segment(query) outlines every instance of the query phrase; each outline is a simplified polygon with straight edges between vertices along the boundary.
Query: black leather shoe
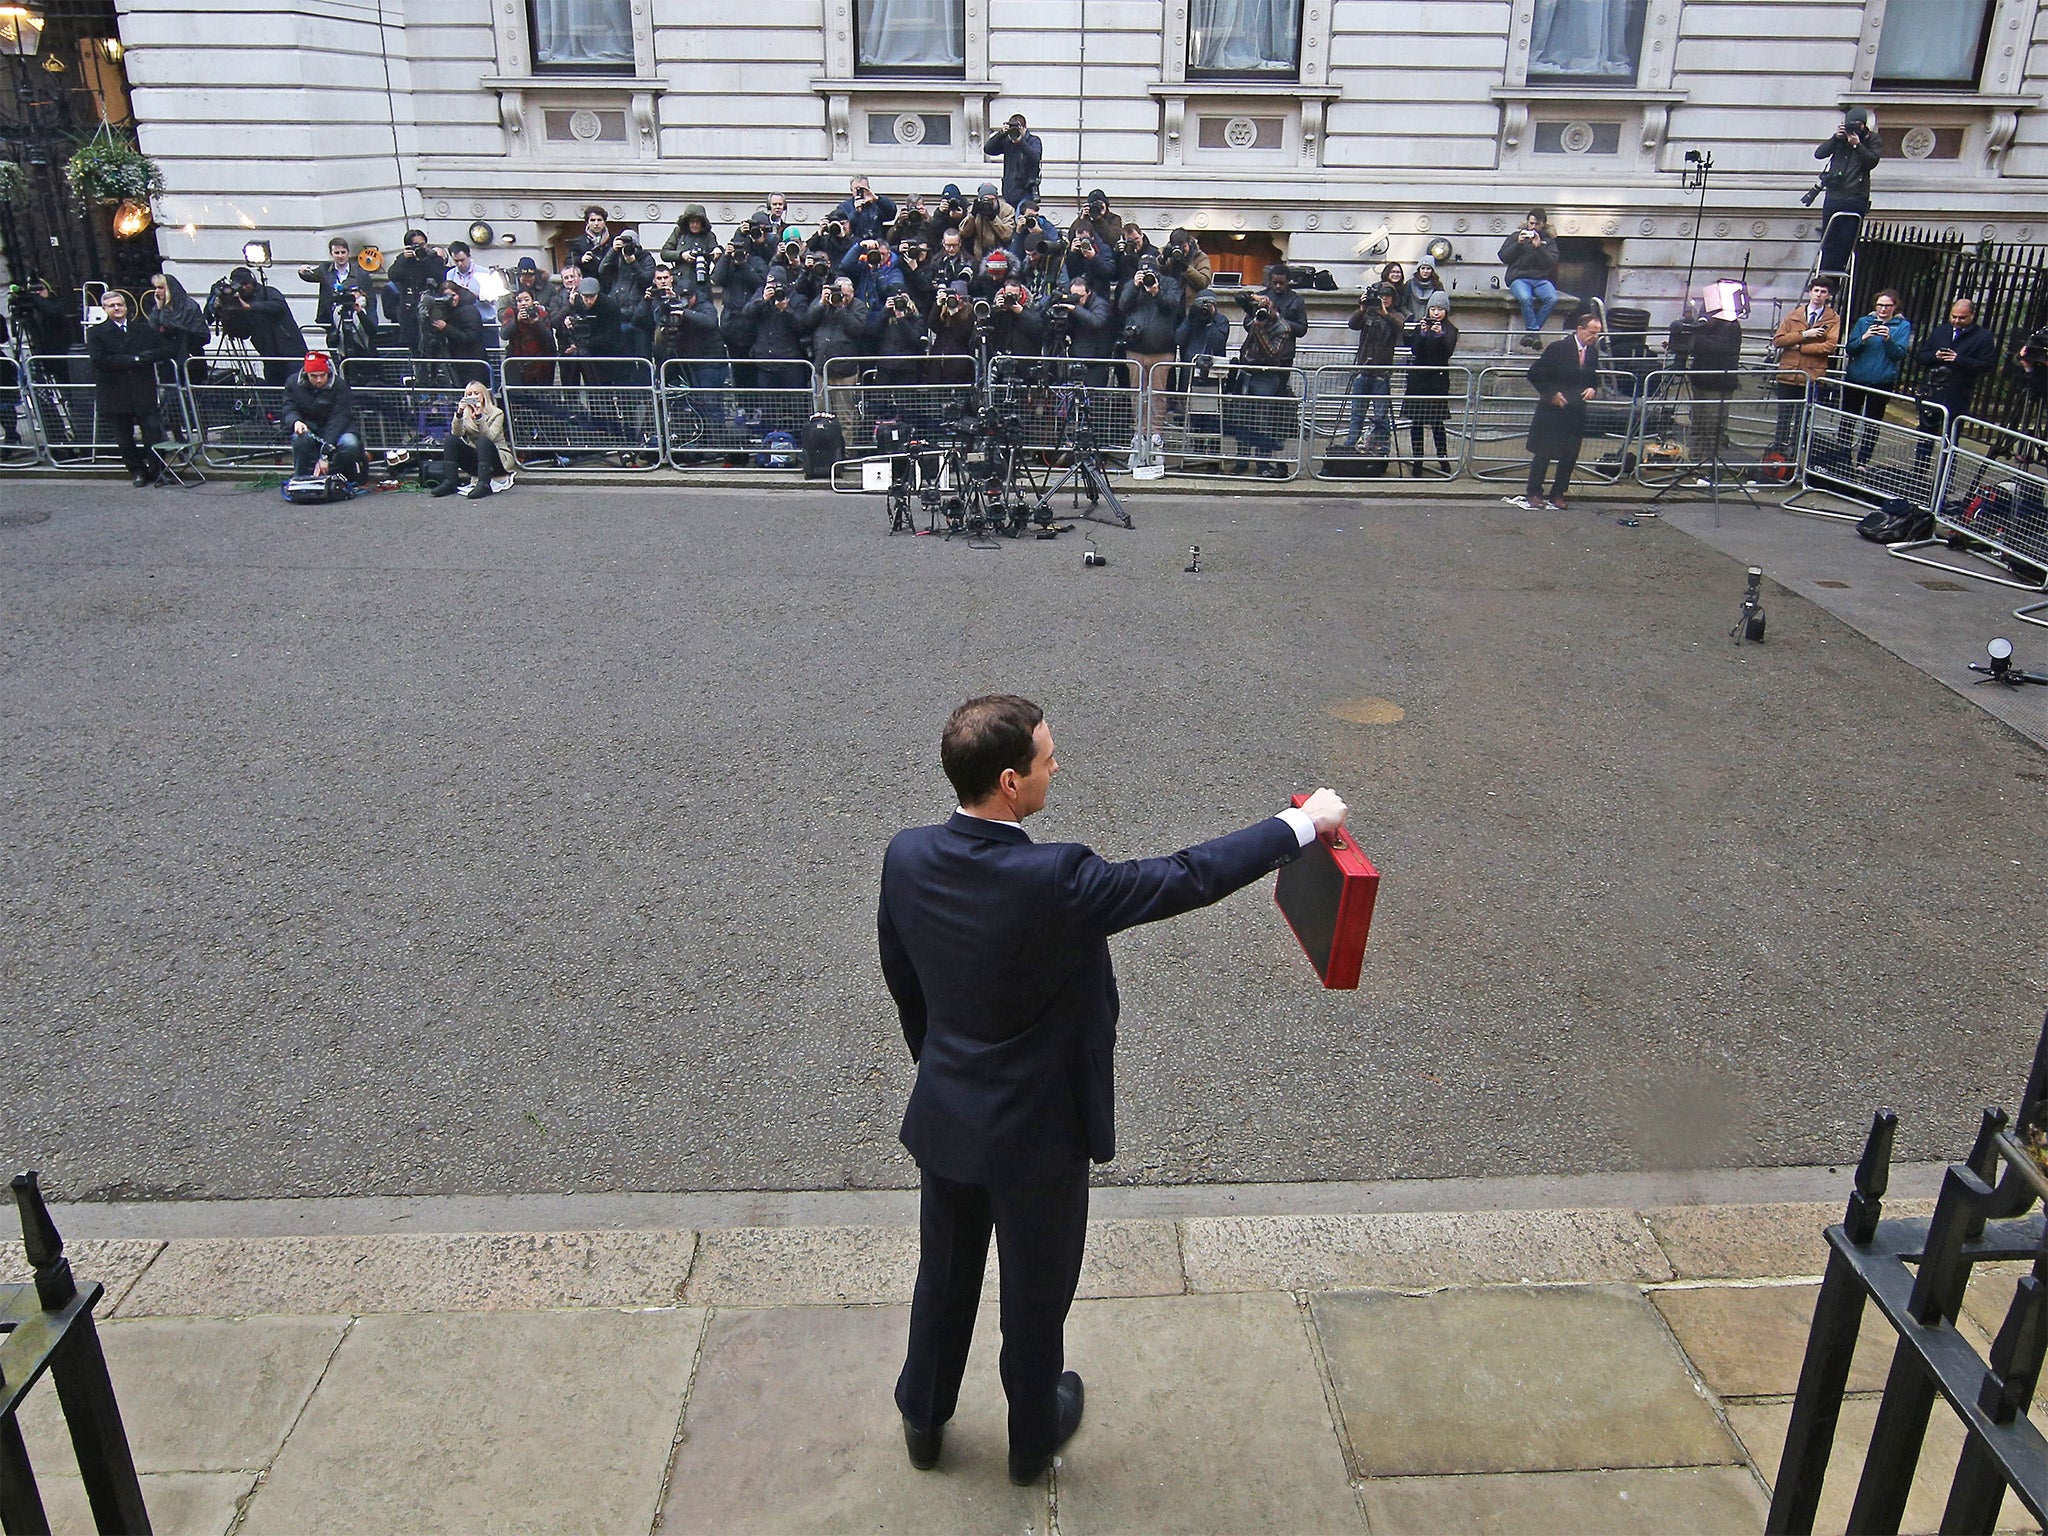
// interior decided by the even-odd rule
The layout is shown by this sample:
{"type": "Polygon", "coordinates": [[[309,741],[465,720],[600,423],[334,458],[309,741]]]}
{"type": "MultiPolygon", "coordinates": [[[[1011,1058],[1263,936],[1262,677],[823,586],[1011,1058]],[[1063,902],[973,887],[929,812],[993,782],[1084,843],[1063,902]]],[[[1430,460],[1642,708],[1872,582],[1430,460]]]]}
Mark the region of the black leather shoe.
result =
{"type": "Polygon", "coordinates": [[[131,476],[133,485],[137,488],[144,488],[151,484],[152,477],[142,473],[137,473],[131,476]]]}
{"type": "Polygon", "coordinates": [[[913,1467],[919,1470],[931,1470],[939,1458],[944,1436],[944,1425],[921,1430],[906,1417],[903,1421],[904,1436],[909,1459],[913,1467]]]}
{"type": "Polygon", "coordinates": [[[1069,1440],[1078,1428],[1083,1415],[1084,1391],[1082,1379],[1076,1372],[1068,1371],[1061,1376],[1056,1388],[1057,1410],[1057,1438],[1052,1450],[1036,1455],[1020,1455],[1013,1451],[1009,1458],[1009,1475],[1013,1484],[1026,1487],[1040,1480],[1050,1468],[1054,1453],[1069,1440]]]}

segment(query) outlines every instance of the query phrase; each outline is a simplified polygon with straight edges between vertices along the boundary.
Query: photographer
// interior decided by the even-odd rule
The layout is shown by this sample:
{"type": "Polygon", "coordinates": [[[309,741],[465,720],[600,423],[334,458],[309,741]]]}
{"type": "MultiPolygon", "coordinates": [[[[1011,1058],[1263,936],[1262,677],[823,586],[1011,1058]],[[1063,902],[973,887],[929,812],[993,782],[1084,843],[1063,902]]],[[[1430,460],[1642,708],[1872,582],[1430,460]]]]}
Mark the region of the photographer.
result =
{"type": "Polygon", "coordinates": [[[1453,387],[1450,366],[1460,334],[1450,319],[1450,302],[1446,294],[1437,290],[1424,303],[1424,318],[1409,328],[1406,336],[1412,359],[1405,380],[1404,402],[1410,424],[1411,470],[1420,473],[1425,425],[1430,429],[1440,473],[1447,477],[1453,473],[1448,456],[1446,425],[1453,387]]]}
{"type": "Polygon", "coordinates": [[[751,242],[735,239],[722,250],[712,266],[712,281],[718,290],[721,304],[721,335],[729,358],[735,359],[735,383],[744,388],[754,386],[752,365],[736,361],[751,357],[753,335],[745,317],[747,307],[766,281],[770,269],[766,257],[756,253],[751,242]]]}
{"type": "Polygon", "coordinates": [[[977,315],[982,305],[987,305],[986,323],[989,333],[990,355],[1039,356],[1045,347],[1044,303],[1034,303],[1022,283],[1012,280],[1005,284],[991,300],[976,301],[975,308],[977,315]]]}
{"type": "Polygon", "coordinates": [[[1083,229],[1072,236],[1063,263],[1063,275],[1069,281],[1077,277],[1085,277],[1096,292],[1111,293],[1116,289],[1116,264],[1113,250],[1089,231],[1083,229]]]}
{"type": "Polygon", "coordinates": [[[327,355],[316,351],[305,354],[301,367],[284,386],[282,420],[289,432],[295,475],[300,478],[338,473],[359,484],[368,471],[350,386],[338,374],[327,355]]]}
{"type": "MultiPolygon", "coordinates": [[[[1232,374],[1230,394],[1226,396],[1224,426],[1246,457],[1224,467],[1231,473],[1255,472],[1263,477],[1287,479],[1288,469],[1278,460],[1283,440],[1297,435],[1289,426],[1287,407],[1270,402],[1294,400],[1291,378],[1285,371],[1243,371],[1232,374]]],[[[1292,366],[1296,353],[1296,335],[1270,287],[1268,292],[1249,297],[1248,317],[1237,360],[1246,370],[1285,370],[1292,366]]]]}
{"type": "MultiPolygon", "coordinates": [[[[1846,360],[1843,410],[1846,415],[1860,415],[1866,422],[1854,457],[1857,464],[1867,463],[1875,450],[1875,426],[1869,424],[1883,419],[1888,405],[1886,395],[1897,390],[1902,369],[1912,352],[1912,326],[1901,311],[1900,297],[1895,290],[1886,289],[1874,296],[1872,312],[1853,322],[1844,350],[1846,360]]],[[[1845,418],[1837,442],[1846,449],[1849,429],[1845,418]]]]}
{"type": "Polygon", "coordinates": [[[472,379],[489,381],[484,322],[475,298],[453,270],[443,280],[440,292],[423,300],[422,334],[436,345],[438,355],[452,360],[454,377],[465,384],[472,379]]]}
{"type": "Polygon", "coordinates": [[[607,365],[599,360],[615,354],[620,317],[615,303],[603,292],[597,277],[585,275],[577,278],[575,292],[555,324],[557,350],[561,360],[561,383],[569,386],[605,384],[610,377],[607,365]]]}
{"type": "Polygon", "coordinates": [[[554,382],[557,345],[554,318],[538,290],[523,286],[502,306],[501,337],[505,357],[504,376],[509,383],[525,386],[543,386],[554,382]]]}
{"type": "Polygon", "coordinates": [[[1161,255],[1161,270],[1181,282],[1184,298],[1191,300],[1212,284],[1213,272],[1209,257],[1189,231],[1183,228],[1174,228],[1161,255]]]}
{"type": "Polygon", "coordinates": [[[1810,288],[1807,303],[1788,312],[1775,330],[1773,341],[1781,356],[1775,389],[1780,401],[1771,449],[1789,454],[1796,448],[1799,428],[1815,386],[1825,375],[1840,338],[1841,318],[1832,303],[1832,286],[1825,281],[1815,281],[1810,288]]]}
{"type": "MultiPolygon", "coordinates": [[[[1817,269],[1831,273],[1845,272],[1871,202],[1870,175],[1882,158],[1884,145],[1870,110],[1860,105],[1850,107],[1830,137],[1817,146],[1813,158],[1827,161],[1814,191],[1822,193],[1822,240],[1817,269]]],[[[1814,193],[1810,192],[1802,201],[1810,206],[1814,193]]]]}
{"type": "Polygon", "coordinates": [[[968,289],[971,299],[991,300],[1007,281],[1016,276],[1014,265],[1006,248],[989,251],[968,281],[968,289]]]}
{"type": "MultiPolygon", "coordinates": [[[[1107,297],[1097,292],[1093,283],[1085,273],[1071,276],[1065,295],[1056,294],[1044,309],[1044,355],[1106,360],[1112,356],[1118,339],[1107,297]]],[[[1091,388],[1107,383],[1108,369],[1090,368],[1086,377],[1091,388]]]]}
{"type": "Polygon", "coordinates": [[[1360,370],[1354,376],[1349,428],[1342,446],[1345,451],[1357,451],[1369,412],[1371,419],[1370,455],[1385,458],[1391,451],[1393,424],[1390,402],[1392,365],[1405,329],[1396,305],[1396,291],[1383,281],[1372,284],[1363,291],[1348,324],[1359,336],[1354,361],[1360,370]]]}
{"type": "Polygon", "coordinates": [[[937,245],[942,245],[944,235],[949,231],[957,230],[968,214],[968,201],[956,184],[948,183],[943,187],[937,204],[928,212],[922,234],[937,245]]]}
{"type": "Polygon", "coordinates": [[[97,410],[110,426],[123,460],[137,489],[157,483],[164,467],[153,446],[164,439],[159,403],[156,365],[163,355],[161,339],[154,329],[130,317],[128,295],[117,289],[109,289],[102,300],[107,318],[86,331],[86,344],[97,410]]]}
{"type": "Polygon", "coordinates": [[[793,389],[805,386],[809,370],[786,365],[808,359],[805,327],[801,324],[809,303],[797,296],[785,271],[775,267],[769,275],[760,294],[747,304],[743,318],[751,337],[750,356],[754,362],[757,386],[766,389],[793,389]]]}
{"type": "Polygon", "coordinates": [[[968,214],[960,226],[960,232],[965,249],[976,262],[982,261],[992,251],[1007,248],[1016,231],[1016,217],[1013,207],[1001,199],[994,184],[982,183],[968,214]]]}
{"type": "Polygon", "coordinates": [[[605,259],[612,253],[613,239],[606,210],[597,204],[584,209],[584,232],[569,243],[566,261],[580,268],[585,276],[599,278],[605,259]]]}
{"type": "MultiPolygon", "coordinates": [[[[977,353],[976,319],[971,302],[963,287],[950,287],[936,295],[930,323],[932,331],[931,353],[960,360],[935,364],[933,378],[934,383],[973,383],[975,369],[971,360],[977,353]]],[[[994,335],[990,327],[989,336],[992,345],[994,335]]]]}
{"type": "Polygon", "coordinates": [[[916,385],[934,382],[925,362],[932,345],[931,331],[908,294],[899,291],[886,296],[878,313],[879,332],[875,350],[884,361],[877,370],[878,382],[887,385],[916,385]]]}
{"type": "Polygon", "coordinates": [[[702,255],[707,265],[717,257],[721,248],[713,232],[704,205],[692,203],[687,205],[670,236],[659,250],[659,260],[677,271],[693,266],[697,257],[702,255]]]}
{"type": "Polygon", "coordinates": [[[1522,225],[1502,243],[1497,257],[1506,267],[1506,283],[1521,307],[1525,331],[1521,346],[1531,350],[1542,350],[1541,330],[1558,301],[1555,281],[1558,271],[1558,251],[1543,209],[1529,209],[1522,225]]]}
{"type": "Polygon", "coordinates": [[[385,291],[386,318],[396,321],[399,330],[401,349],[408,354],[419,353],[419,309],[421,298],[428,292],[437,290],[448,269],[445,251],[430,247],[425,233],[417,228],[405,232],[405,251],[392,262],[385,291]]]}
{"type": "Polygon", "coordinates": [[[897,248],[896,263],[904,291],[909,294],[923,315],[930,319],[939,291],[933,273],[929,244],[920,235],[913,235],[897,248]]]}
{"type": "Polygon", "coordinates": [[[634,318],[647,291],[653,285],[656,266],[655,256],[640,244],[635,231],[623,230],[615,236],[611,249],[600,264],[598,278],[621,318],[621,332],[617,355],[651,356],[652,337],[638,328],[634,318]]]}
{"type": "Polygon", "coordinates": [[[246,340],[263,360],[265,382],[280,386],[297,371],[297,361],[307,350],[305,339],[282,293],[259,280],[251,269],[243,265],[232,270],[224,287],[217,286],[212,297],[213,319],[226,335],[246,340]]]}
{"type": "Polygon", "coordinates": [[[688,282],[678,286],[672,268],[659,264],[652,285],[637,308],[636,327],[652,338],[652,357],[658,377],[669,359],[686,359],[684,371],[693,389],[707,390],[721,388],[728,383],[727,353],[718,315],[707,290],[688,282]]]}
{"type": "Polygon", "coordinates": [[[858,422],[858,396],[846,386],[858,377],[857,368],[830,369],[836,359],[857,359],[868,355],[872,312],[857,300],[851,278],[836,278],[805,311],[798,322],[810,340],[812,358],[818,378],[827,382],[832,411],[849,427],[858,422]]]}
{"type": "Polygon", "coordinates": [[[1066,246],[1064,240],[1056,235],[1047,240],[1038,229],[1027,230],[1023,238],[1024,252],[1021,258],[1012,257],[1011,273],[1024,284],[1034,300],[1047,297],[1062,287],[1066,280],[1064,265],[1066,246]]]}
{"type": "MultiPolygon", "coordinates": [[[[1120,340],[1124,356],[1137,366],[1139,384],[1149,389],[1155,365],[1172,361],[1175,354],[1176,334],[1182,315],[1177,285],[1168,286],[1149,257],[1118,292],[1116,309],[1121,321],[1120,340]]],[[[1139,430],[1149,435],[1155,428],[1148,399],[1145,419],[1139,425],[1139,430]]]]}
{"type": "MultiPolygon", "coordinates": [[[[1946,434],[1952,440],[1962,416],[1969,414],[1978,381],[1997,364],[1997,345],[1990,331],[1977,323],[1974,301],[1960,296],[1952,303],[1946,323],[1931,327],[1916,356],[1922,368],[1916,393],[1922,404],[1920,427],[1923,433],[1940,436],[1944,429],[1938,412],[1927,407],[1938,405],[1947,409],[1946,434]]],[[[1924,469],[1931,455],[1932,444],[1924,439],[1916,448],[1916,462],[1924,469]]]]}
{"type": "Polygon", "coordinates": [[[157,333],[163,358],[190,383],[203,383],[205,371],[204,353],[211,331],[199,304],[191,298],[178,279],[160,271],[152,277],[150,287],[143,297],[144,317],[157,333]]]}
{"type": "MultiPolygon", "coordinates": [[[[1129,282],[1141,265],[1158,266],[1159,251],[1149,240],[1140,226],[1134,223],[1128,223],[1110,253],[1116,265],[1116,280],[1119,287],[1129,282]]],[[[1173,289],[1177,300],[1179,288],[1177,280],[1173,289]]]]}
{"type": "Polygon", "coordinates": [[[840,275],[850,278],[854,283],[856,296],[862,306],[872,312],[877,312],[888,298],[904,290],[904,279],[895,254],[880,240],[863,241],[847,253],[839,268],[840,275]]]}
{"type": "Polygon", "coordinates": [[[966,281],[974,277],[978,264],[968,258],[959,230],[955,227],[944,230],[939,237],[939,243],[933,258],[933,279],[936,286],[943,287],[957,281],[966,281]]]}
{"type": "Polygon", "coordinates": [[[873,193],[867,176],[855,176],[850,183],[850,195],[835,209],[835,216],[848,226],[850,240],[854,242],[879,239],[897,216],[897,206],[893,200],[873,193]]]}
{"type": "Polygon", "coordinates": [[[1011,241],[1010,247],[1013,257],[1022,262],[1036,249],[1045,245],[1064,246],[1064,238],[1056,225],[1042,214],[1039,201],[1036,197],[1028,197],[1017,208],[1016,232],[1011,241]]]}
{"type": "Polygon", "coordinates": [[[984,146],[984,158],[1001,158],[1004,164],[1000,197],[1013,208],[1020,208],[1025,198],[1035,198],[1039,192],[1044,148],[1038,136],[1029,132],[1027,122],[1023,114],[1013,114],[1003,129],[990,135],[984,146]]]}
{"type": "Polygon", "coordinates": [[[368,292],[350,283],[339,288],[333,296],[326,332],[327,349],[334,358],[369,357],[376,354],[374,305],[368,292]]]}
{"type": "MultiPolygon", "coordinates": [[[[73,307],[55,295],[49,282],[40,276],[30,276],[25,285],[11,290],[10,316],[18,333],[27,344],[31,355],[37,357],[57,357],[67,352],[74,331],[75,315],[73,307]]],[[[214,323],[210,314],[206,317],[210,325],[214,323]]]]}
{"type": "Polygon", "coordinates": [[[317,324],[332,333],[333,315],[336,298],[344,288],[352,287],[362,293],[368,294],[373,286],[369,276],[354,261],[348,240],[338,236],[329,241],[329,263],[324,266],[309,266],[299,269],[299,278],[316,284],[319,290],[315,317],[317,324]]]}
{"type": "Polygon", "coordinates": [[[1195,297],[1176,331],[1176,351],[1180,362],[1190,363],[1203,358],[1220,358],[1228,355],[1230,323],[1228,317],[1220,312],[1214,298],[1206,293],[1195,297]]]}
{"type": "Polygon", "coordinates": [[[481,383],[469,383],[451,418],[450,431],[444,443],[439,475],[431,493],[435,498],[455,495],[463,473],[473,476],[465,497],[476,500],[511,489],[518,465],[507,432],[504,414],[481,383]]]}
{"type": "Polygon", "coordinates": [[[2017,351],[2011,365],[2020,373],[2023,389],[2012,426],[2015,431],[2038,436],[2043,415],[2048,411],[2048,325],[2030,332],[2017,351]]]}
{"type": "Polygon", "coordinates": [[[1071,242],[1084,230],[1090,235],[1100,250],[1110,251],[1122,236],[1125,220],[1111,209],[1106,192],[1099,188],[1088,192],[1083,211],[1069,228],[1068,235],[1071,242]]]}

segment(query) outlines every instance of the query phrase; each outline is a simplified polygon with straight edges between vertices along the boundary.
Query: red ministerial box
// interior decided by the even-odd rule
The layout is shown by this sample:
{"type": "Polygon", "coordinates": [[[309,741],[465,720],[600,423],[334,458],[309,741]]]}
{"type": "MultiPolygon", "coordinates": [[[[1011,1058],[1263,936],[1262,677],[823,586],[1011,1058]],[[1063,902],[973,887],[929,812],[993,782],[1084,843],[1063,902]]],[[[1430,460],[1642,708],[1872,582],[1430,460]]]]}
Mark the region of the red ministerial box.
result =
{"type": "MultiPolygon", "coordinates": [[[[1275,889],[1276,903],[1313,964],[1326,989],[1356,989],[1380,880],[1379,872],[1343,828],[1319,835],[1296,859],[1280,868],[1275,889]]],[[[1296,793],[1292,801],[1298,808],[1309,797],[1296,793]]]]}

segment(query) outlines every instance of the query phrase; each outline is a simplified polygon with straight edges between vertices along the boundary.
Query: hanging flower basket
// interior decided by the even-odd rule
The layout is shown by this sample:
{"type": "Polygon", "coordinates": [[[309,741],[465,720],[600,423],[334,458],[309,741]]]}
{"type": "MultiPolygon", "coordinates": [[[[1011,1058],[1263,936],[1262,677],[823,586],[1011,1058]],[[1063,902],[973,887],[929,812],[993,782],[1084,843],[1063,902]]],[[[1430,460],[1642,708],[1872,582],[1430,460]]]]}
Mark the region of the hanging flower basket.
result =
{"type": "Polygon", "coordinates": [[[30,190],[29,180],[23,165],[10,160],[0,160],[0,205],[11,206],[19,204],[28,197],[30,190]]]}
{"type": "Polygon", "coordinates": [[[66,166],[66,178],[75,195],[102,203],[115,203],[125,200],[147,202],[165,190],[164,177],[156,163],[103,121],[98,131],[72,155],[66,166]]]}

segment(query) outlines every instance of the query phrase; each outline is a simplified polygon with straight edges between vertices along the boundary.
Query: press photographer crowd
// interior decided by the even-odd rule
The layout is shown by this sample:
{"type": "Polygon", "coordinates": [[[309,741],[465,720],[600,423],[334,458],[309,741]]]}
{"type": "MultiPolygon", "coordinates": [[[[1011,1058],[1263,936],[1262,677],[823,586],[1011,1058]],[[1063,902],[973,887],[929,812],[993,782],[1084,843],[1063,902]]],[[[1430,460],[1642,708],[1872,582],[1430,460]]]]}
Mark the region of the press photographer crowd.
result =
{"type": "MultiPolygon", "coordinates": [[[[528,254],[508,268],[486,266],[469,243],[407,228],[395,256],[339,236],[295,277],[313,289],[313,343],[265,261],[233,267],[198,300],[163,273],[140,295],[60,296],[38,279],[14,287],[9,311],[15,355],[62,356],[82,334],[100,405],[138,487],[164,477],[158,384],[178,376],[200,385],[228,359],[285,393],[281,421],[300,473],[360,477],[365,465],[350,387],[425,380],[468,392],[440,442],[441,489],[480,497],[510,487],[515,469],[497,386],[580,388],[664,380],[698,391],[803,391],[817,378],[829,411],[846,420],[861,407],[848,385],[975,384],[995,357],[1071,358],[1086,381],[1184,389],[1190,364],[1233,372],[1233,392],[1253,400],[1295,400],[1289,370],[1311,326],[1294,268],[1274,260],[1257,286],[1217,283],[1210,257],[1187,228],[1147,231],[1096,188],[1071,219],[1056,222],[1038,194],[1043,147],[1018,115],[987,140],[1002,181],[893,198],[856,175],[844,199],[811,228],[794,223],[781,193],[724,233],[692,202],[657,246],[595,204],[548,266],[528,254]]],[[[1837,295],[1884,147],[1868,109],[1855,106],[1814,155],[1826,163],[1807,201],[1825,197],[1818,277],[1776,328],[1779,449],[1799,419],[1800,403],[1825,391],[1876,421],[1900,382],[1959,417],[2000,357],[1969,296],[1956,296],[1947,323],[1916,339],[1898,293],[1880,292],[1852,323],[1838,313],[1837,295]]],[[[1404,423],[1409,467],[1454,473],[1446,424],[1467,385],[1452,373],[1462,335],[1433,255],[1408,268],[1391,260],[1369,275],[1348,318],[1352,355],[1335,452],[1392,458],[1404,423]]],[[[1545,328],[1559,304],[1559,243],[1543,210],[1532,208],[1499,246],[1497,286],[1514,299],[1535,395],[1526,506],[1562,504],[1608,361],[1599,306],[1575,301],[1552,342],[1545,328]]],[[[1671,345],[1706,401],[1740,358],[1717,351],[1724,322],[1689,296],[1671,345]]],[[[1240,405],[1225,471],[1286,478],[1280,427],[1240,405]]],[[[2048,393],[2048,326],[2013,350],[2032,416],[2048,393]]],[[[1149,393],[1134,415],[1134,453],[1168,421],[1149,393]]],[[[16,387],[0,406],[6,447],[22,446],[16,387]]]]}

